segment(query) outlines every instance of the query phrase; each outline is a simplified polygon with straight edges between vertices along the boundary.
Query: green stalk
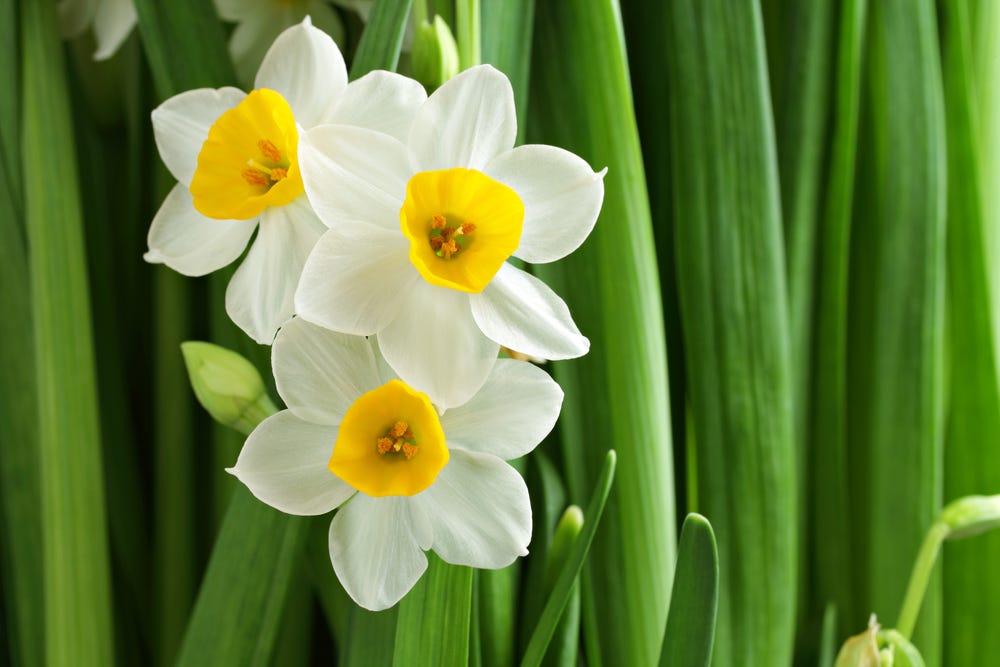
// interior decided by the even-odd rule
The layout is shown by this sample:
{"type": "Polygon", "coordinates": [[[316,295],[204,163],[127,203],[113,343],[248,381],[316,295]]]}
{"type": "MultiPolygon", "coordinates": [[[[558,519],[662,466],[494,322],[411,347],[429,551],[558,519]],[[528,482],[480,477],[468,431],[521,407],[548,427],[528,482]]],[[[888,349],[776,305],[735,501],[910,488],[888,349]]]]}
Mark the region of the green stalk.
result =
{"type": "MultiPolygon", "coordinates": [[[[946,181],[944,110],[934,1],[892,0],[873,3],[868,62],[870,127],[858,162],[866,165],[866,197],[859,198],[854,224],[858,225],[851,261],[854,278],[852,300],[858,295],[851,331],[852,376],[850,381],[851,468],[857,477],[852,487],[867,487],[860,510],[868,520],[858,523],[863,540],[854,547],[867,555],[868,597],[861,607],[887,618],[904,593],[905,578],[899,564],[910,561],[941,504],[942,483],[944,276],[946,181]]],[[[941,581],[936,575],[931,584],[914,637],[930,666],[941,664],[941,581]]],[[[854,627],[859,619],[845,618],[844,627],[854,627]]]]}
{"type": "MultiPolygon", "coordinates": [[[[950,400],[945,452],[945,497],[952,498],[979,493],[1000,491],[1000,454],[994,444],[1000,440],[1000,391],[998,387],[997,360],[991,317],[995,308],[991,298],[988,254],[982,193],[981,148],[993,153],[992,146],[980,143],[979,118],[971,50],[968,0],[949,0],[943,3],[942,26],[944,84],[948,137],[948,279],[950,400]]],[[[979,628],[1000,625],[1000,575],[993,566],[1000,558],[1000,535],[992,534],[970,543],[953,544],[944,561],[944,665],[974,664],[980,656],[1000,654],[1000,638],[993,633],[982,633],[979,628]]]]}
{"type": "MultiPolygon", "coordinates": [[[[21,162],[21,145],[19,96],[13,93],[21,90],[21,59],[19,53],[20,43],[18,37],[18,13],[16,0],[0,0],[0,73],[0,84],[7,93],[0,97],[0,159],[3,163],[0,176],[4,181],[2,187],[15,210],[23,210],[21,162]]],[[[13,222],[23,235],[22,217],[18,216],[13,222]]]]}
{"type": "Polygon", "coordinates": [[[428,565],[427,570],[411,591],[399,602],[399,615],[396,630],[393,665],[399,667],[414,665],[433,665],[447,667],[468,665],[473,578],[472,568],[448,564],[432,553],[427,552],[428,565]]]}
{"type": "Polygon", "coordinates": [[[481,29],[481,17],[480,0],[456,0],[456,32],[459,55],[459,63],[460,71],[477,65],[482,62],[481,29]]]}
{"type": "Polygon", "coordinates": [[[896,626],[897,631],[908,641],[912,636],[925,594],[927,590],[939,550],[949,531],[947,526],[936,522],[928,532],[920,548],[909,580],[896,626]]]}
{"type": "Polygon", "coordinates": [[[811,437],[813,453],[808,463],[813,494],[809,504],[812,516],[811,538],[813,559],[810,570],[816,586],[814,604],[818,608],[833,604],[839,617],[847,627],[860,627],[864,622],[864,612],[855,608],[854,592],[857,583],[851,526],[852,508],[850,499],[854,481],[850,478],[847,444],[847,339],[850,239],[857,145],[862,59],[868,1],[864,0],[846,0],[841,6],[835,80],[833,127],[830,163],[817,262],[817,296],[811,437]]]}
{"type": "Polygon", "coordinates": [[[482,62],[492,64],[509,78],[513,89],[517,112],[518,128],[517,144],[523,143],[527,115],[535,0],[507,0],[503,2],[486,2],[482,7],[482,62]]]}
{"type": "Polygon", "coordinates": [[[671,0],[667,46],[672,103],[670,109],[674,187],[674,211],[677,261],[697,468],[698,510],[712,521],[720,548],[720,592],[713,664],[774,665],[791,663],[795,619],[798,524],[789,330],[777,166],[760,11],[753,0],[671,0]]]}
{"type": "Polygon", "coordinates": [[[363,33],[351,67],[350,74],[352,81],[375,69],[385,69],[394,72],[398,63],[407,20],[413,0],[398,0],[394,1],[382,0],[375,4],[367,25],[363,33]]]}
{"type": "Polygon", "coordinates": [[[544,2],[537,7],[528,140],[558,145],[580,155],[597,169],[608,166],[602,215],[588,241],[572,255],[556,264],[536,267],[536,273],[565,298],[581,331],[591,339],[591,351],[585,358],[552,364],[565,395],[560,431],[563,447],[563,464],[573,503],[582,504],[601,466],[605,449],[613,443],[620,457],[619,478],[582,581],[584,630],[588,664],[651,664],[658,654],[667,611],[675,549],[673,462],[662,307],[651,222],[618,5],[614,0],[589,3],[544,2]]]}
{"type": "Polygon", "coordinates": [[[109,566],[96,386],[87,277],[73,135],[61,47],[53,3],[33,2],[22,5],[21,26],[23,61],[23,173],[32,293],[39,427],[39,460],[43,543],[45,660],[48,665],[112,664],[113,652],[109,566]]]}

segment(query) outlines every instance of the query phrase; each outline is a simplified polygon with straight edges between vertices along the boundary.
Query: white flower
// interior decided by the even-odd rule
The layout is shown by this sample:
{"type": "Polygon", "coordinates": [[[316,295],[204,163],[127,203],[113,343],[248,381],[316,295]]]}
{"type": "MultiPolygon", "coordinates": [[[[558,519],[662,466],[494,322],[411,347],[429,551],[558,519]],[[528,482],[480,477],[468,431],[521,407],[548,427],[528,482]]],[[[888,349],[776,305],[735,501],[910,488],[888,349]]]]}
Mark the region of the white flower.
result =
{"type": "Polygon", "coordinates": [[[428,397],[395,378],[370,339],[334,333],[295,317],[278,332],[273,349],[273,368],[278,390],[289,408],[264,420],[248,438],[232,471],[261,501],[292,515],[321,515],[343,504],[330,525],[329,542],[332,565],[344,588],[359,605],[375,611],[392,606],[410,590],[427,567],[425,550],[432,550],[447,562],[481,568],[501,568],[526,554],[531,532],[531,511],[525,481],[505,461],[530,452],[554,426],[561,404],[563,391],[543,371],[523,361],[499,360],[481,390],[467,404],[439,413],[428,397]]]}
{"type": "MultiPolygon", "coordinates": [[[[237,24],[230,37],[228,48],[240,82],[252,82],[256,71],[269,47],[280,32],[310,16],[315,26],[332,37],[336,43],[343,43],[344,26],[337,12],[324,0],[214,0],[221,19],[237,24]]],[[[371,2],[364,0],[349,2],[345,0],[335,0],[334,4],[340,5],[356,11],[364,17],[370,9],[371,2]]]]}
{"type": "MultiPolygon", "coordinates": [[[[228,285],[225,308],[234,322],[259,343],[270,344],[277,328],[293,314],[293,296],[305,259],[324,229],[304,193],[298,161],[298,137],[314,125],[331,122],[357,126],[405,137],[415,112],[427,96],[419,84],[393,73],[376,71],[348,85],[344,61],[334,41],[313,26],[308,18],[282,33],[269,50],[256,76],[256,89],[247,95],[235,88],[191,90],[168,99],[151,113],[156,141],[163,162],[179,182],[167,196],[149,230],[147,262],[164,263],[184,275],[199,276],[216,270],[239,258],[259,223],[256,240],[228,285]]],[[[327,187],[340,187],[333,181],[327,187]]]]}
{"type": "Polygon", "coordinates": [[[89,26],[93,27],[97,48],[94,54],[94,60],[105,60],[113,56],[131,32],[137,21],[136,11],[132,0],[61,0],[58,5],[60,27],[64,37],[70,38],[78,36],[89,26]]]}
{"type": "Polygon", "coordinates": [[[325,126],[312,129],[302,141],[301,156],[304,184],[318,215],[329,227],[307,262],[295,300],[299,316],[336,331],[360,335],[377,334],[381,352],[402,379],[436,396],[443,407],[463,404],[485,380],[501,345],[537,358],[562,359],[585,355],[590,343],[576,328],[565,303],[543,282],[505,262],[512,255],[533,263],[554,262],[576,249],[592,230],[603,200],[603,172],[597,174],[577,155],[552,146],[528,145],[514,148],[516,121],[512,90],[506,77],[490,66],[479,66],[463,72],[439,88],[419,109],[406,143],[359,128],[325,126]]]}

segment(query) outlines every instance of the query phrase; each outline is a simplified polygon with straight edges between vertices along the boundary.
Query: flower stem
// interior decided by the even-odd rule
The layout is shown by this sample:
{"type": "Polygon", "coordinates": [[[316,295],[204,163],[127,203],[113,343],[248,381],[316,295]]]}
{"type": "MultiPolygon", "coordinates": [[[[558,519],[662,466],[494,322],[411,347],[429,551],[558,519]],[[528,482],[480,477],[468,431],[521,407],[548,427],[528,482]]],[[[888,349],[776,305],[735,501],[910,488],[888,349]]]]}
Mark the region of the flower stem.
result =
{"type": "Polygon", "coordinates": [[[414,0],[412,7],[412,15],[414,28],[417,28],[428,20],[428,15],[427,0],[414,0]]]}
{"type": "Polygon", "coordinates": [[[939,522],[935,522],[928,532],[922,544],[913,568],[897,624],[897,629],[906,639],[910,639],[919,613],[920,608],[941,544],[949,532],[949,527],[939,522]]]}
{"type": "Polygon", "coordinates": [[[477,65],[481,64],[481,13],[479,0],[459,0],[456,4],[456,23],[460,70],[464,70],[477,65]]]}

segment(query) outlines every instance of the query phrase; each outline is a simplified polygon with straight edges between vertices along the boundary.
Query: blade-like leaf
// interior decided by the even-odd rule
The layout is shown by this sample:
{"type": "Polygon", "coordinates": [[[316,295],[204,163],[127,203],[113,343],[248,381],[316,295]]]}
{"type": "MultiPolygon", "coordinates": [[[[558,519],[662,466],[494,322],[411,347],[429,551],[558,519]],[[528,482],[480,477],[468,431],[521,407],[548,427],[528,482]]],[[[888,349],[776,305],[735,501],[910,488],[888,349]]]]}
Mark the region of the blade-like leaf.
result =
{"type": "Polygon", "coordinates": [[[446,563],[429,551],[427,570],[418,583],[400,602],[393,661],[393,665],[400,667],[411,665],[438,665],[445,667],[468,665],[473,576],[471,568],[446,563]]]}
{"type": "Polygon", "coordinates": [[[378,0],[373,7],[353,60],[350,72],[351,79],[356,79],[375,69],[395,70],[397,65],[407,22],[413,0],[378,0]]]}

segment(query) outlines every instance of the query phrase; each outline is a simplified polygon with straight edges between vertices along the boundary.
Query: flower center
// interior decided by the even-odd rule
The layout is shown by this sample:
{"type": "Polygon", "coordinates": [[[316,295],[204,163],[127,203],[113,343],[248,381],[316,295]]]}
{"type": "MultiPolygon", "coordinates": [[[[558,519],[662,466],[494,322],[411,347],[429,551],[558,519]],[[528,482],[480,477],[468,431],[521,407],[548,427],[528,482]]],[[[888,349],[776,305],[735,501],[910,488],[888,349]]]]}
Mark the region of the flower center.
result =
{"type": "Polygon", "coordinates": [[[213,124],[198,156],[198,164],[190,186],[195,208],[205,216],[217,219],[249,219],[259,215],[266,207],[286,205],[305,191],[297,164],[297,128],[290,107],[279,93],[266,89],[258,89],[249,93],[240,104],[222,114],[213,124]]]}
{"type": "Polygon", "coordinates": [[[412,496],[428,488],[448,461],[449,455],[437,413],[426,396],[398,380],[392,380],[386,384],[359,397],[350,407],[340,425],[329,465],[331,471],[353,487],[370,496],[412,496]]]}
{"type": "Polygon", "coordinates": [[[475,170],[458,168],[417,173],[408,181],[405,201],[400,211],[401,229],[410,242],[410,260],[428,283],[472,293],[481,292],[518,247],[523,226],[524,208],[520,197],[510,188],[475,170]]]}

